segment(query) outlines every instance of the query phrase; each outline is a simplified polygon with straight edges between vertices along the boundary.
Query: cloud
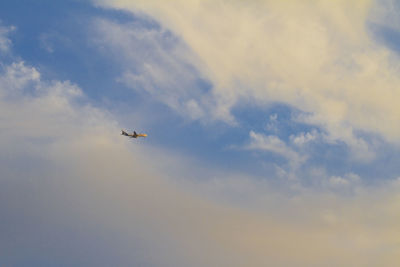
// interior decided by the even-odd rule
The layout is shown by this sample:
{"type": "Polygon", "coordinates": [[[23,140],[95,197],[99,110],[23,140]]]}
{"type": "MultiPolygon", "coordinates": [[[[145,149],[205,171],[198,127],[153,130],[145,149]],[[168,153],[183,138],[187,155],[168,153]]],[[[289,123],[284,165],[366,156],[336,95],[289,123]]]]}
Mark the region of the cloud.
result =
{"type": "Polygon", "coordinates": [[[276,136],[271,135],[267,136],[252,131],[249,133],[250,137],[250,143],[245,147],[246,149],[255,150],[267,151],[275,153],[287,159],[294,169],[298,167],[306,161],[306,157],[301,155],[286,145],[286,143],[276,136]]]}
{"type": "Polygon", "coordinates": [[[230,112],[235,105],[245,102],[262,106],[275,102],[283,103],[301,110],[309,114],[309,121],[325,129],[333,139],[340,140],[348,144],[356,155],[368,154],[369,159],[373,158],[372,148],[354,132],[359,130],[382,136],[389,142],[398,143],[400,128],[397,123],[400,113],[396,100],[399,96],[398,88],[400,83],[397,62],[392,59],[398,56],[387,47],[376,41],[370,34],[367,24],[368,20],[374,16],[375,5],[370,1],[323,1],[281,2],[268,0],[249,3],[238,1],[175,1],[171,4],[156,0],[150,1],[100,0],[94,2],[106,6],[148,15],[170,30],[188,46],[195,56],[189,60],[213,83],[212,96],[216,104],[217,118],[232,120],[230,112]]]}
{"type": "Polygon", "coordinates": [[[97,45],[104,48],[102,52],[111,53],[113,56],[124,69],[118,80],[126,86],[136,91],[159,101],[165,104],[183,116],[188,117],[195,120],[201,118],[207,117],[209,106],[212,106],[212,102],[207,95],[207,83],[189,60],[190,56],[189,49],[168,31],[166,29],[152,26],[152,21],[145,18],[141,18],[148,23],[144,25],[137,23],[118,24],[109,20],[99,19],[94,22],[94,26],[96,33],[94,38],[97,45]]]}
{"type": "Polygon", "coordinates": [[[334,176],[330,177],[329,182],[331,185],[331,186],[335,187],[348,186],[354,183],[358,183],[360,182],[360,178],[358,175],[351,173],[349,174],[347,174],[346,177],[334,176]]]}
{"type": "MultiPolygon", "coordinates": [[[[398,182],[394,181],[375,188],[369,188],[358,185],[358,189],[349,197],[305,189],[294,194],[273,187],[250,176],[226,173],[211,170],[195,173],[199,176],[216,178],[192,180],[184,174],[199,167],[187,162],[183,157],[147,144],[133,143],[120,137],[118,124],[106,111],[97,109],[82,101],[82,90],[69,81],[44,81],[37,69],[22,62],[16,62],[3,69],[0,76],[0,126],[1,212],[3,220],[0,229],[3,237],[0,242],[3,254],[0,261],[4,265],[43,264],[55,265],[61,262],[74,266],[103,265],[184,266],[262,266],[268,265],[325,266],[334,265],[391,266],[397,262],[399,245],[396,233],[398,217],[398,182]]],[[[278,138],[262,136],[252,133],[254,141],[282,154],[289,152],[278,138]]],[[[331,180],[352,180],[347,176],[331,180]]]]}
{"type": "MultiPolygon", "coordinates": [[[[399,247],[398,220],[400,183],[398,179],[369,187],[354,182],[355,190],[347,197],[333,191],[304,188],[293,193],[246,174],[233,174],[210,169],[205,171],[202,162],[188,162],[185,155],[177,155],[146,143],[133,143],[119,135],[118,120],[107,111],[91,106],[80,87],[70,81],[48,81],[35,67],[21,61],[3,66],[0,72],[0,208],[1,217],[0,264],[5,265],[31,265],[108,266],[112,265],[129,266],[375,266],[393,266],[398,263],[399,247]],[[192,180],[189,171],[201,169],[194,174],[204,179],[192,180]]],[[[251,133],[253,145],[280,153],[290,159],[298,157],[280,138],[251,133]]],[[[333,183],[357,180],[355,173],[331,178],[333,183]]]]}
{"type": "Polygon", "coordinates": [[[297,146],[303,146],[308,143],[311,142],[316,141],[319,137],[319,133],[314,129],[310,132],[305,132],[307,133],[302,132],[299,134],[290,136],[290,141],[297,146]]]}
{"type": "Polygon", "coordinates": [[[278,115],[276,113],[269,116],[269,121],[266,126],[266,130],[274,132],[277,132],[278,131],[277,122],[278,115]]]}
{"type": "Polygon", "coordinates": [[[3,53],[8,52],[10,47],[12,43],[10,39],[8,38],[8,34],[16,29],[15,26],[8,26],[8,27],[1,25],[1,20],[0,23],[0,52],[3,53]]]}

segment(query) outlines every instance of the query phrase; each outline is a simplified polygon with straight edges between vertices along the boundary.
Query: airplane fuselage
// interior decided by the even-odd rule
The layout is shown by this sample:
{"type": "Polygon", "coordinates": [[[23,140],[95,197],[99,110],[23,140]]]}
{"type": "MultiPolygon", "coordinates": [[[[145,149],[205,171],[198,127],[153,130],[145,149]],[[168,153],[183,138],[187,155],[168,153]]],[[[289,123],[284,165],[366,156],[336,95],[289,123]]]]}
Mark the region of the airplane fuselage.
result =
{"type": "Polygon", "coordinates": [[[132,134],[128,133],[123,130],[122,129],[121,135],[127,136],[133,138],[143,137],[147,137],[147,134],[138,134],[134,131],[132,134]]]}

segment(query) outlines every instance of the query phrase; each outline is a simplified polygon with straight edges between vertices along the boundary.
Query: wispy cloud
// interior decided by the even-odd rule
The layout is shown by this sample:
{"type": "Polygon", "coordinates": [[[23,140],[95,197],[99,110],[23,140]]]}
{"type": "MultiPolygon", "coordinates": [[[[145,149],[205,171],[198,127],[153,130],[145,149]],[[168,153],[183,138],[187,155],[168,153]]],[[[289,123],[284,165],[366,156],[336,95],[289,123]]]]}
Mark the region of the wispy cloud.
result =
{"type": "Polygon", "coordinates": [[[183,116],[188,117],[195,120],[208,117],[210,114],[209,109],[212,104],[212,100],[208,95],[207,83],[189,60],[191,56],[189,49],[177,38],[166,29],[154,26],[144,26],[137,23],[118,24],[114,22],[106,20],[96,20],[95,25],[97,32],[95,39],[97,44],[103,47],[105,51],[111,52],[115,59],[125,68],[118,81],[137,92],[142,93],[165,104],[183,116]]]}
{"type": "Polygon", "coordinates": [[[265,136],[265,135],[257,133],[252,131],[249,133],[250,139],[250,143],[244,147],[247,149],[263,151],[267,151],[278,154],[288,160],[290,164],[294,168],[296,168],[306,161],[306,157],[304,155],[300,155],[299,153],[292,149],[283,141],[279,137],[272,135],[265,136]]]}
{"type": "Polygon", "coordinates": [[[4,53],[8,51],[9,50],[12,43],[8,36],[10,32],[14,31],[17,28],[14,26],[3,26],[0,19],[0,52],[4,53]]]}

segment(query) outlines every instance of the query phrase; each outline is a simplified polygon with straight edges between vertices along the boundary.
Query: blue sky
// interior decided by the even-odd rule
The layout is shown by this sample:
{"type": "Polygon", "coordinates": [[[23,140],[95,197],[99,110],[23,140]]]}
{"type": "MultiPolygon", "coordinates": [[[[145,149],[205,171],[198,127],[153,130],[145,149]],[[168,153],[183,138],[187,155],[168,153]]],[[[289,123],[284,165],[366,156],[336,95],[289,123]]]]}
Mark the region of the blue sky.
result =
{"type": "Polygon", "coordinates": [[[13,266],[106,266],[118,264],[124,266],[231,266],[235,254],[237,266],[264,266],[270,264],[289,266],[328,266],[331,258],[343,267],[365,263],[364,252],[391,267],[399,248],[394,233],[398,198],[400,113],[396,100],[399,95],[399,9],[395,1],[339,1],[336,5],[329,1],[280,3],[270,0],[248,3],[233,1],[174,1],[172,5],[158,0],[146,1],[101,0],[85,1],[20,1],[0,2],[0,122],[1,212],[4,219],[0,225],[0,233],[7,238],[0,245],[5,252],[0,263],[13,266]],[[128,140],[119,135],[120,128],[148,133],[148,139],[128,140]],[[302,231],[315,238],[308,248],[295,248],[289,242],[306,242],[302,231]],[[351,256],[341,249],[340,240],[347,235],[351,256]],[[279,245],[275,247],[266,237],[272,233],[279,245]],[[359,229],[349,236],[347,229],[359,229]],[[240,234],[235,228],[248,229],[240,234]]]}
{"type": "MultiPolygon", "coordinates": [[[[72,1],[62,1],[58,3],[47,1],[33,3],[29,1],[17,1],[13,3],[4,2],[1,11],[3,25],[14,25],[18,29],[9,37],[13,42],[12,53],[40,71],[45,80],[69,80],[83,89],[88,101],[94,105],[120,113],[142,112],[144,120],[151,113],[147,130],[151,131],[155,144],[186,152],[209,162],[229,168],[233,165],[241,170],[250,171],[260,168],[260,161],[271,162],[277,157],[270,153],[254,153],[238,149],[231,149],[231,147],[244,145],[251,130],[276,135],[287,141],[290,136],[313,129],[324,131],[319,126],[293,122],[292,117],[300,111],[282,103],[271,103],[264,106],[251,107],[245,104],[231,110],[238,124],[232,125],[222,122],[210,122],[203,124],[197,120],[189,121],[169,109],[145,94],[139,94],[124,84],[117,81],[124,69],[119,59],[107,53],[106,48],[98,46],[93,28],[95,19],[103,19],[133,27],[134,29],[162,31],[159,41],[168,49],[182,42],[167,29],[163,29],[154,18],[141,18],[134,14],[125,11],[106,9],[93,6],[90,2],[72,1]],[[276,129],[268,131],[269,116],[277,114],[276,129]]],[[[398,161],[392,163],[391,172],[387,172],[388,165],[378,170],[382,164],[376,165],[371,169],[369,164],[348,163],[346,145],[339,141],[334,144],[315,144],[314,153],[316,164],[331,169],[339,176],[347,172],[360,172],[365,176],[371,174],[387,178],[398,173],[398,161]]],[[[198,77],[190,86],[206,91],[213,86],[211,81],[197,73],[198,77]]],[[[391,30],[381,25],[381,30],[376,32],[377,36],[385,38],[389,47],[395,46],[395,35],[386,33],[391,30]]],[[[136,123],[121,115],[127,121],[121,121],[128,129],[136,123]]],[[[143,59],[139,58],[137,62],[128,62],[134,70],[136,65],[144,64],[143,59]]],[[[255,172],[262,176],[264,169],[255,172]]],[[[150,47],[148,53],[153,53],[150,47]]]]}

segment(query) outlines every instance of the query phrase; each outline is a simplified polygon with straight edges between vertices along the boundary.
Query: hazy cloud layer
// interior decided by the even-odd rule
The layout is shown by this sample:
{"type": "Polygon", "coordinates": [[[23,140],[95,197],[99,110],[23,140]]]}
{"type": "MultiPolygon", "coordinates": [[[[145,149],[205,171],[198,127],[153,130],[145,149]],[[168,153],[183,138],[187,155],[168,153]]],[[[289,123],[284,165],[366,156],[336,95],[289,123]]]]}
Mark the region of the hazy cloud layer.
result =
{"type": "MultiPolygon", "coordinates": [[[[278,115],[270,115],[267,128],[273,135],[250,130],[248,140],[242,140],[246,150],[276,153],[293,165],[275,175],[268,173],[263,178],[206,167],[200,159],[189,161],[190,156],[152,146],[150,141],[137,142],[120,136],[118,117],[103,109],[91,105],[82,88],[70,81],[48,80],[35,66],[16,59],[13,63],[0,65],[0,265],[13,266],[277,266],[397,266],[400,252],[399,216],[400,200],[400,178],[383,181],[378,176],[368,183],[353,171],[334,175],[321,168],[305,166],[306,177],[298,177],[297,168],[308,159],[304,149],[312,142],[343,140],[355,150],[354,154],[370,158],[371,144],[353,132],[357,129],[380,134],[397,143],[396,102],[398,82],[396,62],[389,61],[393,53],[375,42],[365,32],[365,22],[371,6],[367,1],[337,1],[301,2],[255,1],[245,6],[243,1],[183,1],[165,2],[148,0],[144,1],[102,1],[148,14],[163,24],[157,29],[118,24],[107,20],[95,20],[93,27],[99,46],[120,56],[126,70],[118,79],[196,120],[206,116],[234,122],[230,109],[239,103],[263,105],[275,101],[287,103],[311,114],[297,119],[322,126],[327,132],[312,130],[290,135],[284,140],[278,136],[278,115]],[[211,90],[203,92],[203,85],[192,91],[198,77],[207,77],[212,83],[211,90]],[[132,48],[142,52],[152,46],[152,53],[136,55],[132,48]],[[164,26],[179,37],[171,36],[164,26]]],[[[6,53],[12,48],[7,35],[12,27],[0,27],[0,48],[3,41],[6,53]]],[[[133,113],[139,125],[141,116],[133,113]]]]}
{"type": "MultiPolygon", "coordinates": [[[[316,172],[316,176],[337,188],[354,184],[354,189],[348,197],[330,190],[303,189],[290,193],[285,189],[273,188],[266,183],[244,175],[221,173],[216,170],[198,171],[195,175],[206,179],[190,180],[186,171],[199,169],[198,163],[188,162],[181,156],[120,137],[118,125],[107,112],[92,107],[83,101],[81,88],[69,82],[44,81],[37,69],[22,62],[16,62],[3,68],[0,74],[0,140],[1,197],[0,212],[2,216],[0,262],[5,265],[54,265],[61,264],[79,266],[137,265],[144,266],[277,266],[393,266],[398,261],[399,245],[398,226],[399,184],[397,180],[378,186],[374,189],[357,184],[358,178],[353,173],[343,177],[332,177],[316,172]]],[[[284,145],[272,138],[254,135],[254,143],[285,152],[284,145]]]]}

